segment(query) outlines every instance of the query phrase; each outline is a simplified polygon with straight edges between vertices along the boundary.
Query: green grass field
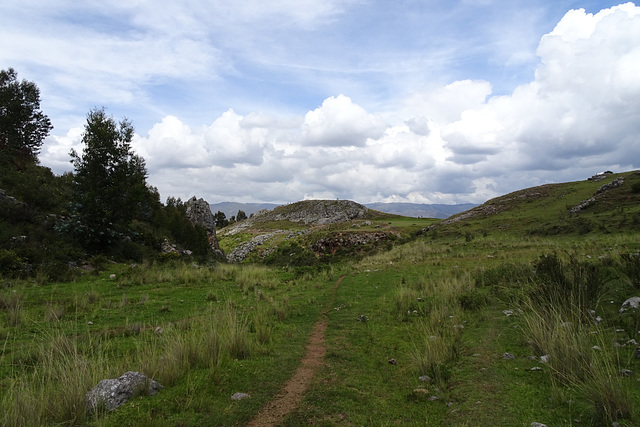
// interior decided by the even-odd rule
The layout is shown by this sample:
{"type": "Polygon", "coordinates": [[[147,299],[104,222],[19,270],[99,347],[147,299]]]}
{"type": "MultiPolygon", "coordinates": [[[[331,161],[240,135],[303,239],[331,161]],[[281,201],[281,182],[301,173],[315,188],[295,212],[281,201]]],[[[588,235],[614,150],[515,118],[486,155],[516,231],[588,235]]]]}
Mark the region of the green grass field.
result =
{"type": "MultiPolygon", "coordinates": [[[[408,218],[383,219],[364,228],[399,233],[399,238],[355,256],[309,266],[244,264],[203,266],[175,263],[140,265],[107,264],[102,272],[89,272],[73,282],[44,284],[28,280],[2,279],[0,287],[0,425],[244,425],[253,419],[267,402],[273,400],[301,362],[314,323],[326,319],[325,356],[301,402],[281,421],[281,425],[531,425],[532,421],[551,425],[637,425],[640,421],[640,359],[635,357],[640,323],[640,310],[618,311],[624,299],[640,295],[640,235],[633,219],[638,210],[637,195],[605,212],[597,209],[581,220],[592,224],[589,233],[574,224],[578,219],[564,216],[565,208],[589,197],[602,183],[572,183],[545,202],[523,202],[492,217],[450,224],[420,234],[421,230],[437,221],[408,218]],[[156,396],[137,396],[113,413],[87,414],[83,395],[101,379],[117,377],[130,370],[143,372],[165,386],[156,396]],[[252,397],[238,401],[230,398],[237,391],[252,397]],[[547,232],[560,225],[568,227],[562,235],[547,232]]],[[[352,225],[322,229],[323,236],[348,232],[352,225]]]]}

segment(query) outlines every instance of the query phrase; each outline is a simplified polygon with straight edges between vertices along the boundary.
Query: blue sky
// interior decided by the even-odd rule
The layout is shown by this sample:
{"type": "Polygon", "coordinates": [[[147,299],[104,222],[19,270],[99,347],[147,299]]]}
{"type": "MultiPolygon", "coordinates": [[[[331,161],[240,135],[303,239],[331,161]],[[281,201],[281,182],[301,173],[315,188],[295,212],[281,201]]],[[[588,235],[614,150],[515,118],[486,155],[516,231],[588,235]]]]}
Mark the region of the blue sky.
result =
{"type": "Polygon", "coordinates": [[[36,82],[41,90],[42,108],[55,125],[40,154],[41,163],[60,173],[70,169],[68,151],[78,149],[88,110],[103,106],[117,119],[128,117],[137,129],[133,148],[148,161],[149,183],[159,189],[162,197],[203,197],[212,203],[223,201],[283,203],[311,198],[342,198],[361,202],[478,203],[511,191],[544,183],[583,179],[601,170],[628,170],[640,167],[640,11],[633,3],[598,1],[491,1],[248,0],[237,2],[197,0],[177,1],[78,1],[5,0],[0,7],[0,68],[14,67],[20,77],[36,82]]]}

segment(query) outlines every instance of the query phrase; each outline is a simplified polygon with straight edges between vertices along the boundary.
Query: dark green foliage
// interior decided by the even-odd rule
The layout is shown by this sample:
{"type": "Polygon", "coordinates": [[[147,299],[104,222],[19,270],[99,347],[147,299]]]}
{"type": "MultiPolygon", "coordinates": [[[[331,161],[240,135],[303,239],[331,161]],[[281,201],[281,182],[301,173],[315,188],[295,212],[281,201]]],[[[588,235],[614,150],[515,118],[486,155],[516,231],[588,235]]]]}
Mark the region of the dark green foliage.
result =
{"type": "Polygon", "coordinates": [[[607,271],[600,265],[578,261],[575,256],[571,256],[568,263],[563,262],[555,253],[550,255],[542,255],[534,265],[536,273],[533,279],[537,289],[531,294],[534,301],[542,306],[550,305],[559,310],[580,313],[583,321],[590,319],[589,311],[594,309],[604,292],[607,281],[607,271]]]}
{"type": "Polygon", "coordinates": [[[628,277],[630,281],[636,288],[640,288],[640,253],[624,253],[620,255],[621,272],[628,277]]]}
{"type": "Polygon", "coordinates": [[[21,167],[27,164],[36,162],[37,155],[44,140],[52,128],[49,118],[40,111],[40,93],[38,88],[33,82],[25,81],[18,81],[17,74],[13,68],[6,70],[0,70],[0,151],[6,151],[13,157],[16,164],[21,167]]]}
{"type": "Polygon", "coordinates": [[[213,215],[214,217],[216,228],[219,229],[228,226],[230,222],[227,220],[226,216],[223,211],[218,211],[217,213],[213,215]]]}
{"type": "Polygon", "coordinates": [[[312,266],[318,264],[319,261],[313,252],[293,242],[281,245],[277,248],[269,255],[264,260],[265,264],[275,266],[289,266],[293,267],[312,266]]]}
{"type": "Polygon", "coordinates": [[[20,272],[23,267],[23,262],[17,255],[14,251],[5,249],[0,249],[0,272],[2,275],[11,276],[16,275],[20,272]]]}
{"type": "Polygon", "coordinates": [[[159,248],[162,241],[165,237],[169,237],[174,242],[186,249],[191,250],[196,257],[201,258],[207,258],[211,253],[211,249],[205,228],[199,225],[195,225],[190,222],[186,215],[186,207],[179,198],[177,199],[171,197],[167,199],[166,206],[155,212],[152,222],[148,226],[146,233],[140,233],[139,236],[144,238],[149,243],[159,248]]]}
{"type": "Polygon", "coordinates": [[[130,145],[133,135],[133,126],[126,119],[117,124],[113,118],[107,116],[104,109],[94,109],[88,115],[82,140],[85,147],[82,154],[71,151],[75,173],[71,207],[72,219],[65,231],[72,233],[88,250],[99,251],[124,239],[128,232],[129,223],[135,219],[146,220],[151,218],[154,208],[158,207],[157,193],[147,187],[146,180],[147,173],[144,160],[133,153],[130,145]]]}

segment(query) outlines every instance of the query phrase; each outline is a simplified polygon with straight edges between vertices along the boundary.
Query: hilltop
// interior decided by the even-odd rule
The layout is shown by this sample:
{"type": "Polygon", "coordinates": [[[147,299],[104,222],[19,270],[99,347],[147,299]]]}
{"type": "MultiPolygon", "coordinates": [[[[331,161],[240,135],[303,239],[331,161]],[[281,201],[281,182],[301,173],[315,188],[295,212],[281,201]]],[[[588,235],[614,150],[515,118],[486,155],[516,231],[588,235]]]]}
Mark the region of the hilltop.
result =
{"type": "MultiPolygon", "coordinates": [[[[368,208],[386,213],[408,217],[421,218],[430,218],[445,219],[451,216],[471,209],[478,205],[469,203],[461,204],[431,204],[409,203],[388,203],[376,202],[362,204],[368,208]]],[[[237,215],[238,211],[243,211],[248,217],[262,210],[272,210],[281,205],[272,203],[249,203],[227,202],[219,202],[210,205],[211,209],[214,214],[219,211],[225,214],[228,219],[237,215]]]]}

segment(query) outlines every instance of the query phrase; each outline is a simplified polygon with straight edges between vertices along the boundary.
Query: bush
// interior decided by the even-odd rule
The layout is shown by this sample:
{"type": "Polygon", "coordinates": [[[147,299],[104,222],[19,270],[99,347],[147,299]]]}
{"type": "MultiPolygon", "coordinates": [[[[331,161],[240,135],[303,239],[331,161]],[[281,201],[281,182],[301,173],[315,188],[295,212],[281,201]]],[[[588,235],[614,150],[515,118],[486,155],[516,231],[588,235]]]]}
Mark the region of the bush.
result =
{"type": "Polygon", "coordinates": [[[17,255],[13,250],[0,249],[0,274],[7,275],[11,277],[18,275],[24,267],[24,263],[17,255]]]}

